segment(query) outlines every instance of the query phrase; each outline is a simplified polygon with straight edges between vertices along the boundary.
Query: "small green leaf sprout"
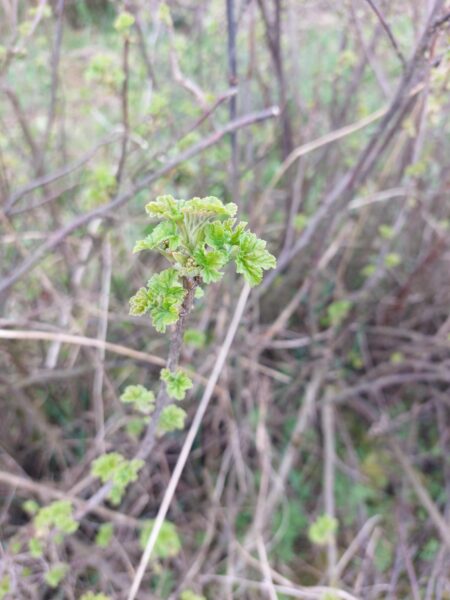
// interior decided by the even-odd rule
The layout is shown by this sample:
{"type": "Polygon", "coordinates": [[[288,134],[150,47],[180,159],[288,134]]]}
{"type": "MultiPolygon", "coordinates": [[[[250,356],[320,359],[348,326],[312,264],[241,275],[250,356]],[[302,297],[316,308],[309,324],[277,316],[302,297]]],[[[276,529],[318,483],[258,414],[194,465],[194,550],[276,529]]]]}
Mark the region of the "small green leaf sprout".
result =
{"type": "Polygon", "coordinates": [[[127,460],[120,454],[116,452],[111,452],[100,456],[91,464],[91,472],[94,477],[98,477],[103,483],[112,482],[113,486],[109,493],[108,497],[113,504],[117,505],[121,502],[124,492],[129,484],[137,480],[138,473],[144,464],[144,461],[137,459],[127,460]]]}
{"type": "Polygon", "coordinates": [[[191,380],[183,370],[179,369],[175,372],[172,372],[167,369],[162,369],[160,376],[161,380],[165,382],[167,391],[169,397],[178,400],[184,400],[187,390],[192,388],[193,385],[191,380]]]}
{"type": "Polygon", "coordinates": [[[64,578],[69,570],[69,566],[65,563],[58,563],[53,566],[47,572],[44,577],[45,581],[49,587],[54,588],[58,587],[58,586],[64,578]]]}
{"type": "MultiPolygon", "coordinates": [[[[175,526],[174,524],[166,520],[162,525],[155,545],[153,554],[154,558],[159,559],[171,558],[177,556],[181,550],[181,541],[175,526]]],[[[151,519],[144,522],[140,534],[140,547],[144,550],[153,529],[156,520],[151,519]]]]}
{"type": "Polygon", "coordinates": [[[154,411],[155,398],[154,393],[141,385],[131,385],[126,387],[120,398],[121,401],[126,404],[131,404],[134,410],[143,414],[147,415],[154,411]]]}
{"type": "Polygon", "coordinates": [[[338,521],[333,517],[327,514],[323,514],[316,519],[311,525],[308,531],[308,536],[311,542],[318,545],[326,545],[334,536],[338,527],[338,521]]]}
{"type": "Polygon", "coordinates": [[[135,22],[134,16],[130,13],[126,11],[122,11],[117,17],[114,23],[114,27],[117,32],[124,35],[128,35],[131,28],[135,22]]]}
{"type": "Polygon", "coordinates": [[[158,431],[160,434],[167,433],[177,430],[182,430],[184,427],[186,416],[186,412],[181,408],[173,404],[170,404],[164,408],[161,414],[158,424],[158,431]]]}
{"type": "Polygon", "coordinates": [[[37,534],[43,536],[53,529],[65,534],[72,534],[78,529],[79,525],[73,517],[72,503],[68,500],[58,500],[40,509],[36,514],[34,518],[34,524],[37,534]]]}

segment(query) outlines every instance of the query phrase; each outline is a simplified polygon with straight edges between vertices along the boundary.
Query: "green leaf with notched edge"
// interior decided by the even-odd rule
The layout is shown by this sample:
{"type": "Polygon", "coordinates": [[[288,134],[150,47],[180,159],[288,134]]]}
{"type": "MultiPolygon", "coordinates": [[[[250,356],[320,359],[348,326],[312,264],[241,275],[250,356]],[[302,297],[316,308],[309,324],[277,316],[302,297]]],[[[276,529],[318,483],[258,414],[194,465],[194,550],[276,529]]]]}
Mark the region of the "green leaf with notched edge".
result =
{"type": "Polygon", "coordinates": [[[126,11],[122,11],[117,17],[114,23],[114,29],[119,33],[123,34],[128,32],[135,22],[134,16],[130,13],[126,11]]]}
{"type": "Polygon", "coordinates": [[[181,408],[177,406],[172,404],[164,408],[161,414],[158,424],[158,429],[159,433],[166,433],[178,430],[184,429],[184,427],[186,416],[186,412],[181,408]]]}
{"type": "Polygon", "coordinates": [[[175,223],[171,221],[165,221],[158,224],[148,236],[142,240],[137,241],[133,250],[134,254],[143,250],[152,250],[160,246],[164,246],[171,251],[175,251],[178,247],[180,243],[180,237],[179,232],[175,223]]]}
{"type": "Polygon", "coordinates": [[[332,303],[327,309],[327,315],[329,323],[333,326],[337,326],[341,324],[347,316],[352,308],[352,303],[348,300],[344,299],[342,300],[338,300],[332,303]]]}
{"type": "Polygon", "coordinates": [[[165,382],[169,397],[179,400],[183,400],[188,389],[192,388],[193,384],[191,380],[183,370],[179,369],[175,372],[172,372],[168,369],[163,369],[160,376],[161,380],[165,382]]]}
{"type": "Polygon", "coordinates": [[[142,315],[149,311],[151,315],[154,327],[161,333],[165,332],[166,327],[174,323],[178,320],[181,307],[186,291],[179,279],[180,275],[175,269],[167,269],[155,275],[147,282],[147,289],[142,287],[130,301],[130,314],[135,315],[142,315]]]}
{"type": "Polygon", "coordinates": [[[219,251],[226,251],[231,244],[232,230],[227,224],[220,221],[215,221],[206,225],[204,231],[205,242],[212,248],[219,251]]]}
{"type": "Polygon", "coordinates": [[[132,404],[134,409],[144,414],[149,414],[154,411],[155,398],[154,393],[141,385],[131,385],[126,387],[120,398],[121,401],[126,404],[132,404]]]}
{"type": "Polygon", "coordinates": [[[184,214],[189,215],[208,217],[217,216],[224,216],[233,217],[237,211],[237,205],[233,203],[224,204],[219,198],[212,196],[202,198],[196,197],[185,202],[181,209],[184,214]]]}
{"type": "Polygon", "coordinates": [[[49,587],[54,588],[58,587],[58,586],[64,578],[69,570],[69,566],[65,563],[58,563],[52,567],[44,576],[45,581],[49,587]]]}
{"type": "Polygon", "coordinates": [[[156,200],[151,202],[146,205],[145,209],[148,215],[155,218],[166,219],[177,222],[182,220],[183,216],[180,208],[185,204],[185,200],[176,200],[170,195],[158,196],[156,200]]]}
{"type": "Polygon", "coordinates": [[[276,267],[276,258],[266,250],[266,242],[260,239],[253,233],[247,231],[242,233],[239,242],[239,248],[235,258],[237,272],[243,275],[251,287],[257,285],[262,281],[263,271],[276,267]]]}
{"type": "Polygon", "coordinates": [[[137,480],[138,473],[144,464],[142,460],[137,459],[127,460],[120,454],[116,452],[112,452],[100,456],[92,462],[91,469],[92,476],[98,477],[104,483],[110,481],[114,484],[108,496],[113,504],[119,504],[128,485],[137,480]]]}
{"type": "Polygon", "coordinates": [[[179,317],[180,306],[177,304],[172,304],[169,302],[164,302],[152,308],[151,313],[152,321],[155,328],[158,332],[163,333],[165,332],[167,326],[171,325],[177,322],[179,317]]]}
{"type": "Polygon", "coordinates": [[[224,273],[218,270],[227,263],[227,256],[223,252],[216,250],[207,251],[204,247],[196,250],[194,254],[194,258],[199,268],[201,277],[206,284],[215,282],[221,279],[224,273]]]}
{"type": "MultiPolygon", "coordinates": [[[[181,550],[181,541],[174,524],[168,521],[164,521],[162,525],[154,547],[153,556],[156,559],[164,559],[177,556],[181,550]]],[[[144,522],[139,539],[142,550],[144,550],[153,529],[155,521],[151,519],[144,522]]]]}
{"type": "Polygon", "coordinates": [[[78,528],[79,524],[73,517],[72,503],[68,500],[59,500],[53,502],[47,506],[43,507],[39,510],[34,518],[34,524],[38,534],[42,534],[46,533],[52,529],[55,529],[65,534],[70,534],[75,532],[78,528]]]}
{"type": "Polygon", "coordinates": [[[147,287],[149,295],[153,304],[158,304],[165,300],[172,304],[181,303],[186,295],[186,291],[179,279],[179,273],[174,269],[169,268],[158,274],[153,275],[151,279],[147,282],[147,287]]]}
{"type": "Polygon", "coordinates": [[[147,288],[141,287],[135,295],[131,297],[129,301],[130,309],[130,315],[135,316],[141,316],[150,310],[151,302],[149,294],[147,288]]]}
{"type": "Polygon", "coordinates": [[[334,536],[338,527],[338,521],[333,517],[327,514],[323,514],[312,523],[308,531],[308,536],[311,542],[318,545],[326,545],[334,536]]]}
{"type": "Polygon", "coordinates": [[[114,531],[114,527],[112,523],[103,523],[99,528],[95,538],[95,543],[98,547],[103,548],[107,548],[113,536],[114,531]]]}

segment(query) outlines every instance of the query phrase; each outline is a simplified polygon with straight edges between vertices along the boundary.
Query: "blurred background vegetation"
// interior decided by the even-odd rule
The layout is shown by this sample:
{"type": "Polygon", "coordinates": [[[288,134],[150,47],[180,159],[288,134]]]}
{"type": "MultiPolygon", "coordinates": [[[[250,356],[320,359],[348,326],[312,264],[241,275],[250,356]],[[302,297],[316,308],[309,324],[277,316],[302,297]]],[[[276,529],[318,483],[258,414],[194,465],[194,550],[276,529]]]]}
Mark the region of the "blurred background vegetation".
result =
{"type": "MultiPolygon", "coordinates": [[[[0,0],[0,523],[0,599],[125,598],[185,435],[182,431],[162,437],[139,478],[118,507],[85,512],[76,533],[67,528],[44,547],[36,531],[35,512],[57,500],[69,500],[79,510],[98,488],[89,473],[91,460],[106,450],[133,455],[140,431],[119,398],[127,383],[153,385],[167,352],[167,338],[155,332],[149,320],[128,316],[128,299],[163,263],[156,257],[132,254],[134,242],[152,229],[142,210],[147,202],[166,192],[178,198],[213,195],[238,204],[241,215],[278,256],[278,267],[251,296],[227,362],[180,483],[138,598],[200,600],[279,598],[450,599],[450,326],[449,229],[450,225],[449,4],[440,0],[352,0],[336,3],[320,0],[132,0],[124,2],[104,0],[0,0]],[[122,29],[116,18],[125,11],[133,16],[131,27],[122,29]]],[[[241,284],[231,272],[200,301],[189,320],[182,363],[207,379],[232,317],[241,284]]],[[[205,382],[200,377],[184,407],[192,418],[205,382]]]]}

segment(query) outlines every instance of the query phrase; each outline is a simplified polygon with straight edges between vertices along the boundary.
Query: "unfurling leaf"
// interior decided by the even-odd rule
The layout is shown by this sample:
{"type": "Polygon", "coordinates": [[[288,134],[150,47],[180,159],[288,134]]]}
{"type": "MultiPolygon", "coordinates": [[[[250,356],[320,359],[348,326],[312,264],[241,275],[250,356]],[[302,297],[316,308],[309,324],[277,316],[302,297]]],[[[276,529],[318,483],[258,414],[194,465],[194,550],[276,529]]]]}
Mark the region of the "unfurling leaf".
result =
{"type": "Polygon", "coordinates": [[[144,414],[149,414],[154,410],[155,398],[154,393],[141,385],[131,385],[126,387],[120,398],[123,403],[132,404],[134,409],[144,414]]]}
{"type": "Polygon", "coordinates": [[[171,372],[169,369],[163,369],[160,376],[161,380],[165,382],[168,395],[172,398],[179,400],[183,400],[188,389],[192,388],[193,385],[191,380],[183,370],[179,369],[175,372],[171,372]]]}
{"type": "Polygon", "coordinates": [[[237,272],[243,275],[251,287],[257,285],[262,281],[263,270],[271,269],[276,266],[276,258],[266,250],[266,242],[260,239],[253,233],[246,231],[241,236],[239,242],[239,247],[238,252],[235,258],[237,272]]]}
{"type": "Polygon", "coordinates": [[[175,405],[171,404],[163,409],[158,424],[158,430],[161,434],[183,429],[184,427],[186,416],[186,412],[181,408],[175,405]]]}
{"type": "Polygon", "coordinates": [[[317,518],[316,521],[312,523],[308,531],[308,536],[310,541],[318,545],[326,545],[334,536],[338,527],[338,521],[333,517],[327,514],[324,514],[317,518]]]}

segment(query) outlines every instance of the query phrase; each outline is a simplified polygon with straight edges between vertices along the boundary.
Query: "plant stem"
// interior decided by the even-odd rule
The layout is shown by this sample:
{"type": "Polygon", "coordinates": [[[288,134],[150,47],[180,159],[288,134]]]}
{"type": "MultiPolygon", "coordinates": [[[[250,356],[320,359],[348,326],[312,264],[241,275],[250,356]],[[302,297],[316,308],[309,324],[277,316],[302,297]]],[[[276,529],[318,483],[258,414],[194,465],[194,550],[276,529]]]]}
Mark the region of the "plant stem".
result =
{"type": "MultiPolygon", "coordinates": [[[[191,310],[193,305],[195,290],[199,282],[195,279],[188,278],[184,278],[184,285],[187,291],[186,295],[181,308],[180,317],[176,324],[171,337],[166,368],[171,371],[175,371],[178,365],[183,343],[183,334],[187,317],[191,310]]],[[[170,401],[167,391],[166,382],[161,382],[155,405],[155,409],[145,435],[141,442],[137,453],[136,458],[144,460],[149,456],[154,446],[156,439],[157,428],[161,414],[170,401]]]]}
{"type": "MultiPolygon", "coordinates": [[[[195,295],[195,290],[200,282],[199,278],[184,278],[183,282],[187,292],[182,305],[180,313],[180,317],[176,324],[171,337],[167,362],[165,367],[174,372],[178,365],[183,343],[183,336],[186,320],[192,308],[195,295]]],[[[134,459],[146,460],[151,453],[156,442],[157,428],[161,414],[165,408],[170,402],[165,382],[161,381],[155,405],[155,409],[145,435],[140,444],[134,459]]],[[[106,499],[112,488],[112,482],[107,482],[101,487],[94,494],[75,515],[76,520],[80,520],[89,512],[98,506],[106,499]]]]}

